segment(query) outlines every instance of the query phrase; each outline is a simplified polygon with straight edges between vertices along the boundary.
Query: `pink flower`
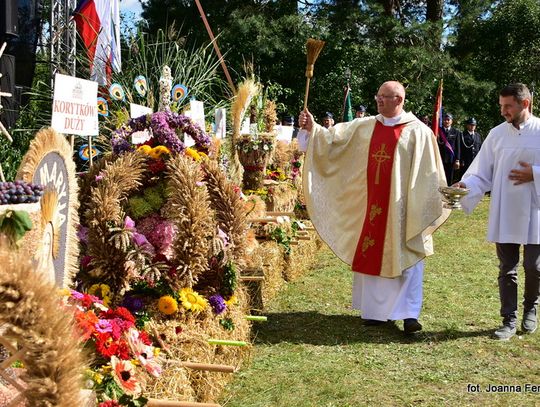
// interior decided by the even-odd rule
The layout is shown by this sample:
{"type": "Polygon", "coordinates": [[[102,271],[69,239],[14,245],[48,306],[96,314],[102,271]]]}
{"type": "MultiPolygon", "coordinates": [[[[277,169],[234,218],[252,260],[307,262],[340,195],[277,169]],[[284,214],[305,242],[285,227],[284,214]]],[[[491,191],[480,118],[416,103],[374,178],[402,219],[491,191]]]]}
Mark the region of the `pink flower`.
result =
{"type": "Polygon", "coordinates": [[[223,242],[225,248],[229,246],[229,244],[230,244],[228,235],[222,230],[218,227],[218,236],[223,242]]]}
{"type": "Polygon", "coordinates": [[[126,216],[124,224],[124,228],[128,230],[132,230],[135,229],[135,222],[128,216],[126,216]]]}
{"type": "Polygon", "coordinates": [[[101,319],[95,325],[96,331],[101,333],[112,332],[112,326],[109,320],[105,320],[101,319]]]}

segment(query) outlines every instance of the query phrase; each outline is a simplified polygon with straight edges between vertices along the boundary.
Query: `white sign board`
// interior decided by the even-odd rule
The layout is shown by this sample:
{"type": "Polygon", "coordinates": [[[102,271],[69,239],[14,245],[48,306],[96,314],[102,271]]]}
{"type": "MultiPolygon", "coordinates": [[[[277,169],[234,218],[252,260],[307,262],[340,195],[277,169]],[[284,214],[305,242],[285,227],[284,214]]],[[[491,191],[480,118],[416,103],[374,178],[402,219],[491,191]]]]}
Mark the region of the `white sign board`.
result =
{"type": "Polygon", "coordinates": [[[198,124],[203,131],[205,130],[205,122],[204,105],[202,101],[191,100],[190,103],[191,118],[194,122],[198,124]]]}
{"type": "Polygon", "coordinates": [[[130,117],[132,118],[136,118],[147,115],[148,114],[152,114],[153,112],[151,108],[144,106],[132,103],[130,103],[130,117]]]}
{"type": "Polygon", "coordinates": [[[226,135],[226,109],[224,108],[220,108],[215,110],[215,135],[217,139],[224,139],[226,135]]]}
{"type": "Polygon", "coordinates": [[[276,125],[274,128],[277,134],[277,137],[276,137],[278,141],[284,141],[289,144],[292,140],[293,130],[294,132],[294,127],[290,126],[276,125]]]}
{"type": "Polygon", "coordinates": [[[51,127],[60,133],[87,136],[98,135],[99,131],[98,122],[97,95],[98,83],[56,73],[54,83],[54,94],[52,114],[51,127]]]}

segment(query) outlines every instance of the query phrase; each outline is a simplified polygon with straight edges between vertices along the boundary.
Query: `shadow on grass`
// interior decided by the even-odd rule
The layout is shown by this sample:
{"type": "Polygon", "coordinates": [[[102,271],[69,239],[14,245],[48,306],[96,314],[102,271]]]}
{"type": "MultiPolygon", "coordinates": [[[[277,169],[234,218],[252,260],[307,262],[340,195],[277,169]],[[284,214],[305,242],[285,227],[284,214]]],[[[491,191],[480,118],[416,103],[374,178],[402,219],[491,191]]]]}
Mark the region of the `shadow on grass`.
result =
{"type": "Polygon", "coordinates": [[[439,342],[468,337],[476,337],[489,336],[493,330],[462,331],[452,328],[440,331],[424,330],[413,335],[405,335],[401,329],[402,325],[401,321],[387,323],[383,325],[371,327],[363,326],[361,317],[350,315],[327,315],[314,311],[304,312],[276,313],[266,314],[268,321],[254,326],[255,343],[268,343],[273,344],[285,342],[299,344],[326,345],[343,345],[353,343],[404,343],[427,342],[439,342]]]}

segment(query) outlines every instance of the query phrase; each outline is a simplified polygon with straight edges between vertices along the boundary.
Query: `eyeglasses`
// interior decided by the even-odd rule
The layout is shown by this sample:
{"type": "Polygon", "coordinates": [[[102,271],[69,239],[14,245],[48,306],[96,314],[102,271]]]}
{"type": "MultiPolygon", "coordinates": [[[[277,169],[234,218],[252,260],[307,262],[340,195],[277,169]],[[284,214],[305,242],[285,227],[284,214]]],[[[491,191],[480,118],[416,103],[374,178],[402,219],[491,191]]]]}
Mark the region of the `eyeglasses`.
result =
{"type": "Polygon", "coordinates": [[[387,96],[389,95],[376,95],[374,96],[374,100],[377,100],[375,101],[382,99],[392,99],[397,97],[397,95],[387,96]]]}

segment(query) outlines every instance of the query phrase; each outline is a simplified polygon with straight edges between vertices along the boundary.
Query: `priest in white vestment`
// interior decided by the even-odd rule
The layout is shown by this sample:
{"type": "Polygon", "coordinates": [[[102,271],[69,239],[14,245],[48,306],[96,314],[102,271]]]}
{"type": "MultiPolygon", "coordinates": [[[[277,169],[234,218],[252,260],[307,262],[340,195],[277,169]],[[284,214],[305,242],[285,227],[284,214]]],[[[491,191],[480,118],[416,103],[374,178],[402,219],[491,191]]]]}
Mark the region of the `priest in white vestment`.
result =
{"type": "Polygon", "coordinates": [[[422,328],[418,320],[422,305],[423,258],[433,253],[432,234],[448,217],[450,211],[443,208],[438,188],[447,184],[434,133],[412,114],[404,111],[405,89],[399,82],[391,81],[383,84],[375,97],[379,114],[374,117],[363,118],[339,124],[327,129],[315,123],[308,110],[301,113],[299,121],[305,132],[299,135],[299,144],[304,136],[308,139],[303,179],[307,208],[314,225],[322,238],[339,258],[351,266],[353,271],[353,308],[360,310],[366,325],[376,325],[391,320],[404,320],[404,331],[409,334],[422,328]]]}
{"type": "Polygon", "coordinates": [[[537,327],[537,312],[540,289],[540,119],[531,115],[529,109],[531,102],[531,93],[525,85],[517,83],[506,86],[500,93],[499,100],[502,115],[507,121],[491,129],[478,154],[457,185],[471,189],[469,193],[461,202],[466,213],[471,213],[487,191],[491,191],[487,239],[495,243],[499,262],[499,289],[501,306],[500,312],[504,324],[493,333],[496,339],[507,340],[515,335],[518,315],[517,276],[520,246],[524,246],[525,287],[524,291],[522,329],[523,333],[533,333],[537,327]]]}

